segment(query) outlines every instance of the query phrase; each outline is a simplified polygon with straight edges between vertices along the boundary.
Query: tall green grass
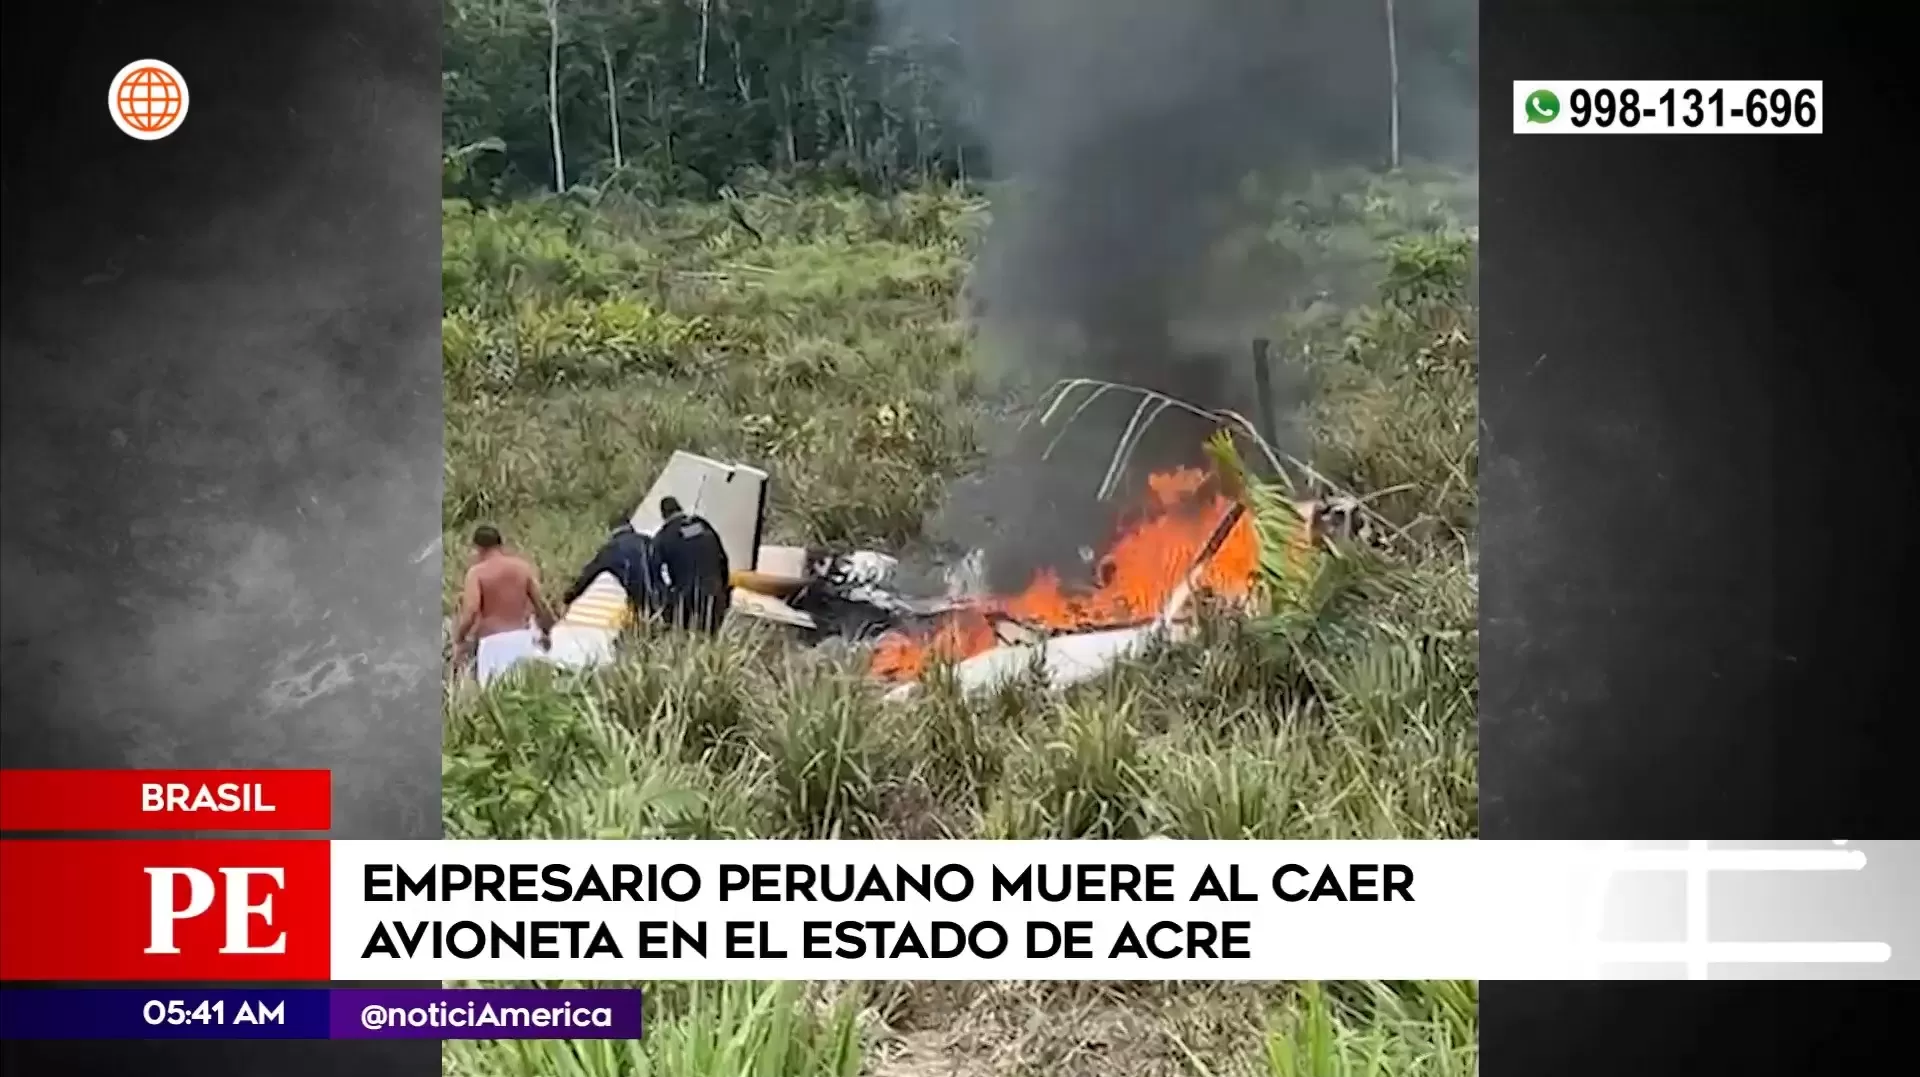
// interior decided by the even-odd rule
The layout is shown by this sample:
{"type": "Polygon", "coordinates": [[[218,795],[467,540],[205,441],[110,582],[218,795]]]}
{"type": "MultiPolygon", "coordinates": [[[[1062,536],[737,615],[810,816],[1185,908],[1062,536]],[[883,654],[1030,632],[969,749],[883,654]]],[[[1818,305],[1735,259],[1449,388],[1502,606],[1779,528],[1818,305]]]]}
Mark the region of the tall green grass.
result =
{"type": "Polygon", "coordinates": [[[1140,985],[916,984],[908,985],[709,983],[648,988],[646,1037],[639,1041],[452,1041],[444,1049],[444,1069],[452,1077],[985,1077],[995,1074],[1047,1074],[1053,1077],[1469,1077],[1477,1072],[1477,990],[1472,983],[1353,981],[1259,989],[1140,985]]]}

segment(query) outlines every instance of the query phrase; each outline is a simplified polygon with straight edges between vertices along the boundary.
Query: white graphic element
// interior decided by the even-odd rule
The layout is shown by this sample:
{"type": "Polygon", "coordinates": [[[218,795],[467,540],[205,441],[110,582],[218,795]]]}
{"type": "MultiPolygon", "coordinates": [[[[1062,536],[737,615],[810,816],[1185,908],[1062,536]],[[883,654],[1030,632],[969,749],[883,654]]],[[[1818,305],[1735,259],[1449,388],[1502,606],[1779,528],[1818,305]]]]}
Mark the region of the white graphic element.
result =
{"type": "MultiPolygon", "coordinates": [[[[1856,850],[1755,849],[1713,849],[1709,840],[1688,840],[1684,850],[1632,850],[1626,842],[1608,842],[1608,855],[1614,874],[1683,871],[1685,878],[1685,936],[1681,943],[1602,943],[1599,950],[1607,963],[1685,963],[1689,979],[1706,980],[1712,964],[1866,964],[1887,962],[1892,948],[1884,942],[1813,942],[1801,941],[1714,943],[1710,933],[1709,881],[1713,871],[1763,873],[1818,871],[1861,871],[1868,863],[1865,854],[1856,850]]],[[[1832,839],[1833,845],[1846,845],[1846,839],[1832,839]]]]}
{"type": "Polygon", "coordinates": [[[1825,115],[1824,84],[1820,81],[1728,81],[1564,80],[1514,81],[1510,116],[1514,135],[1815,135],[1823,133],[1825,115]],[[1558,112],[1550,113],[1537,107],[1541,92],[1551,94],[1558,101],[1558,112]]]}
{"type": "Polygon", "coordinates": [[[1688,955],[1688,979],[1704,980],[1708,978],[1708,964],[1703,947],[1710,946],[1708,888],[1710,873],[1710,848],[1707,840],[1688,840],[1688,848],[1685,899],[1686,903],[1685,924],[1685,939],[1688,955]]]}
{"type": "Polygon", "coordinates": [[[178,131],[187,115],[190,99],[186,81],[177,69],[162,60],[144,59],[132,62],[123,67],[110,83],[107,103],[110,115],[118,128],[129,137],[145,141],[157,141],[178,131]]]}
{"type": "Polygon", "coordinates": [[[1851,849],[1720,849],[1674,841],[1663,851],[1599,841],[519,841],[511,850],[535,907],[478,893],[476,872],[500,861],[498,842],[331,841],[331,978],[344,981],[633,979],[1028,980],[1598,979],[1667,978],[1676,966],[1704,976],[1714,964],[1851,966],[1888,961],[1892,948],[1880,942],[1712,942],[1701,911],[1694,935],[1682,941],[1608,943],[1598,916],[1621,873],[1854,871],[1866,858],[1851,849]],[[550,937],[560,920],[604,926],[616,950],[588,948],[591,935],[550,937]],[[846,894],[870,870],[899,896],[846,894]],[[1126,873],[1164,879],[1159,896],[1121,882],[1126,873]],[[607,886],[623,874],[642,881],[638,898],[607,886]],[[1389,869],[1409,885],[1405,896],[1386,900],[1389,869]],[[1095,893],[1055,889],[1063,879],[1092,880],[1095,893]],[[1070,957],[1063,944],[1066,923],[1083,934],[1070,957]],[[895,869],[940,883],[903,886],[895,869]],[[921,945],[894,947],[912,923],[921,945]],[[815,890],[822,878],[838,879],[839,896],[815,890]],[[1151,955],[1120,947],[1128,938],[1151,947],[1151,955]],[[558,868],[552,897],[543,864],[558,868]],[[588,878],[602,885],[573,893],[588,878]]]}

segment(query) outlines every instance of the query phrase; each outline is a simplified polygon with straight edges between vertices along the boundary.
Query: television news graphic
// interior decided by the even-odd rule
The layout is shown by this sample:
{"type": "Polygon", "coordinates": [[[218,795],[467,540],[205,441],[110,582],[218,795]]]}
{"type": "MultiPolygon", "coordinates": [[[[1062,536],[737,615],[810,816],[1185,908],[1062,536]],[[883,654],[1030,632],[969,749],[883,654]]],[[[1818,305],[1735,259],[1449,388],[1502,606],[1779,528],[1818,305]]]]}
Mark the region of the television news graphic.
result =
{"type": "Polygon", "coordinates": [[[331,825],[331,777],[326,770],[0,770],[0,832],[221,831],[327,831],[331,825]]]}
{"type": "Polygon", "coordinates": [[[1675,941],[1645,941],[1660,914],[1622,894],[1635,878],[1660,874],[1689,880],[1712,871],[1861,873],[1869,859],[1860,848],[1771,849],[1635,848],[1620,842],[1262,841],[367,841],[1,842],[0,977],[9,980],[390,981],[744,979],[1157,980],[1667,978],[1660,971],[1720,964],[1839,966],[1889,961],[1885,942],[1724,942],[1699,934],[1675,941]]]}
{"type": "Polygon", "coordinates": [[[144,59],[126,64],[110,82],[108,98],[109,113],[117,127],[127,136],[144,141],[154,141],[164,138],[178,130],[187,115],[190,99],[185,79],[172,65],[160,60],[144,59]]]}
{"type": "Polygon", "coordinates": [[[329,842],[317,840],[195,840],[141,841],[9,840],[0,843],[0,979],[11,981],[325,981],[329,977],[329,842]]]}
{"type": "Polygon", "coordinates": [[[1823,81],[1585,81],[1547,80],[1513,82],[1513,134],[1821,134],[1824,127],[1823,81]]]}
{"type": "Polygon", "coordinates": [[[638,989],[409,988],[391,989],[43,989],[0,992],[0,1040],[111,1039],[284,1039],[307,1040],[372,1039],[637,1039],[642,1035],[643,1001],[638,989]]]}

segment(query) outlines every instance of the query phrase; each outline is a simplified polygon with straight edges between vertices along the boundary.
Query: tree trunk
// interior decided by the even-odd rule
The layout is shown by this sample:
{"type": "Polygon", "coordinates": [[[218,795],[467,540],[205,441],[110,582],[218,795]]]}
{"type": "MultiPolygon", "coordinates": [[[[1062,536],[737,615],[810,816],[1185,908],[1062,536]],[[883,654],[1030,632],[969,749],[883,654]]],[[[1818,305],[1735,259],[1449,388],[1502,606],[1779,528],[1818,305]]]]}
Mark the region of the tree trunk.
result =
{"type": "Polygon", "coordinates": [[[791,90],[788,84],[781,83],[781,110],[782,142],[787,158],[787,168],[792,169],[798,168],[798,149],[793,117],[794,109],[791,90]]]}
{"type": "Polygon", "coordinates": [[[736,86],[740,94],[742,105],[750,109],[753,104],[750,76],[745,67],[741,45],[737,38],[731,38],[729,43],[733,59],[736,86]]]}
{"type": "Polygon", "coordinates": [[[567,188],[564,170],[563,145],[558,106],[557,68],[559,37],[558,0],[546,0],[545,8],[550,34],[550,42],[548,64],[548,108],[552,145],[555,192],[564,192],[567,188]]]}
{"type": "Polygon", "coordinates": [[[651,129],[658,133],[668,172],[671,174],[675,165],[673,137],[673,131],[670,118],[663,119],[660,105],[656,74],[652,69],[647,76],[647,113],[651,129]]]}
{"type": "Polygon", "coordinates": [[[617,88],[613,63],[609,49],[603,39],[600,47],[606,81],[610,143],[613,166],[617,170],[623,168],[624,164],[622,152],[617,88]]]}
{"type": "Polygon", "coordinates": [[[674,126],[660,116],[660,100],[659,71],[650,65],[647,69],[647,131],[660,140],[660,152],[666,155],[666,171],[671,174],[674,167],[674,126]]]}
{"type": "Polygon", "coordinates": [[[697,67],[697,84],[704,88],[706,84],[711,0],[701,0],[700,11],[700,22],[697,67]]]}
{"type": "Polygon", "coordinates": [[[795,129],[795,107],[792,89],[796,70],[800,72],[800,80],[803,86],[805,78],[805,62],[796,45],[793,26],[790,21],[785,28],[786,53],[784,58],[790,66],[785,68],[781,82],[781,116],[783,141],[788,159],[788,167],[793,170],[798,167],[798,147],[795,129]]]}
{"type": "Polygon", "coordinates": [[[1401,160],[1400,137],[1400,75],[1397,46],[1397,23],[1394,0],[1385,0],[1390,94],[1389,136],[1390,140],[1390,166],[1397,170],[1400,166],[1401,160]]]}
{"type": "Polygon", "coordinates": [[[843,72],[838,76],[837,93],[842,123],[844,141],[850,165],[856,165],[860,159],[853,96],[851,92],[851,77],[843,72]]]}

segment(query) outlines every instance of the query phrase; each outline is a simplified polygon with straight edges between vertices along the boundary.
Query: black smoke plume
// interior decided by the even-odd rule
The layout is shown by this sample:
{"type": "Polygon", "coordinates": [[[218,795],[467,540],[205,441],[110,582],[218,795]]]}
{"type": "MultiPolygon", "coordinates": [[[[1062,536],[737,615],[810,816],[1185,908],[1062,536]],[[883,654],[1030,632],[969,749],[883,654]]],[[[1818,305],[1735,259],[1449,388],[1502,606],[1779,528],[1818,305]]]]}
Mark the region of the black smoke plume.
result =
{"type": "MultiPolygon", "coordinates": [[[[967,290],[982,364],[1033,393],[1060,377],[1084,376],[1128,383],[1211,407],[1253,413],[1250,344],[1261,316],[1270,317],[1288,301],[1289,281],[1261,281],[1233,300],[1206,293],[1208,254],[1235,223],[1230,208],[1236,187],[1252,173],[1284,179],[1331,167],[1388,163],[1390,98],[1386,5],[1346,0],[890,0],[884,5],[899,33],[955,49],[965,74],[958,89],[975,135],[986,142],[996,183],[992,222],[967,290]]],[[[1085,414],[1045,468],[1037,463],[1031,437],[1004,447],[990,472],[956,490],[937,529],[962,547],[987,549],[994,588],[1020,587],[1036,567],[1077,568],[1082,548],[1103,543],[1115,520],[1090,496],[1137,399],[1116,397],[1085,414]]],[[[1140,447],[1135,472],[1197,459],[1207,428],[1192,421],[1165,423],[1140,447]]],[[[1400,40],[1404,103],[1411,93],[1404,76],[1430,65],[1431,44],[1400,40]]]]}

